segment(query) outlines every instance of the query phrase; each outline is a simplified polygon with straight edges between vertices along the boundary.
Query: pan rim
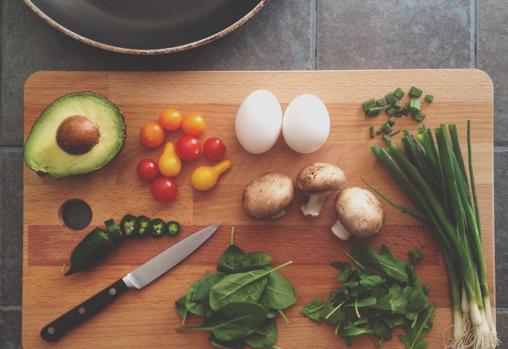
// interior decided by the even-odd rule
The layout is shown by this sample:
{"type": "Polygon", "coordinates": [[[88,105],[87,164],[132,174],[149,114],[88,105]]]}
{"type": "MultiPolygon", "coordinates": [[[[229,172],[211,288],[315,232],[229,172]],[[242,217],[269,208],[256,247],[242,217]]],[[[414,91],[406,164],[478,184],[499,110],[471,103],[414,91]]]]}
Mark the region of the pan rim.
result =
{"type": "Polygon", "coordinates": [[[88,38],[71,30],[53,19],[44,12],[30,0],[23,0],[28,7],[52,27],[72,38],[88,45],[108,51],[119,53],[135,55],[155,55],[175,53],[184,51],[207,44],[221,38],[234,31],[240,27],[253,17],[267,4],[269,0],[259,0],[258,4],[240,19],[218,32],[194,41],[180,45],[162,48],[146,49],[137,49],[112,45],[88,38]]]}

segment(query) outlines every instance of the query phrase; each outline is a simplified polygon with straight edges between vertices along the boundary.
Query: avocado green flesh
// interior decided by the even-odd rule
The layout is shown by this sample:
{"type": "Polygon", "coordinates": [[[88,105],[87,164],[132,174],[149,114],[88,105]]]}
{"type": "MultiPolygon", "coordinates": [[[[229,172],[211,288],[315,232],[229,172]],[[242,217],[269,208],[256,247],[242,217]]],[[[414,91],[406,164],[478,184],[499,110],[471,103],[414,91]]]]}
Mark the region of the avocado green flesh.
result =
{"type": "Polygon", "coordinates": [[[24,155],[25,161],[30,168],[40,173],[46,173],[50,176],[56,178],[88,173],[101,168],[111,161],[121,150],[125,140],[125,126],[122,115],[118,108],[105,97],[101,95],[89,92],[81,92],[64,96],[53,102],[40,116],[36,121],[26,141],[24,155]],[[57,144],[56,137],[59,126],[65,119],[75,115],[85,116],[98,126],[100,134],[99,142],[87,153],[75,155],[67,153],[57,144]]]}

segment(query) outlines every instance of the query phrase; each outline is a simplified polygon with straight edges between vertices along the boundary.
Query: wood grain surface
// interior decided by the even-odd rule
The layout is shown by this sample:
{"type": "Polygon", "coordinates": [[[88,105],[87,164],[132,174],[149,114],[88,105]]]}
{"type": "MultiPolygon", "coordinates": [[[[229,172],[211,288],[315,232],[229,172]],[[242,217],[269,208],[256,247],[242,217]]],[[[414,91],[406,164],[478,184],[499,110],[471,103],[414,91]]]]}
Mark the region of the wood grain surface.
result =
{"type": "MultiPolygon", "coordinates": [[[[24,348],[209,348],[206,333],[180,334],[174,332],[180,321],[174,309],[174,301],[183,294],[191,282],[214,268],[219,256],[227,246],[231,225],[237,225],[237,243],[246,250],[264,250],[273,255],[276,263],[293,260],[295,264],[282,271],[296,286],[300,301],[287,313],[292,322],[289,326],[279,322],[279,346],[285,349],[326,349],[347,347],[329,327],[316,325],[298,314],[301,308],[310,299],[326,297],[331,288],[336,286],[334,269],[328,266],[331,260],[343,260],[342,250],[351,246],[332,237],[329,228],[335,219],[332,199],[328,200],[321,216],[316,219],[305,219],[299,211],[299,195],[284,218],[273,222],[249,220],[241,210],[240,199],[244,186],[257,175],[270,170],[283,172],[294,178],[304,165],[317,161],[335,163],[345,171],[349,185],[361,185],[361,176],[366,178],[389,195],[404,203],[408,202],[395,183],[370,153],[369,145],[379,141],[368,138],[368,126],[382,124],[387,117],[365,118],[359,105],[368,98],[382,96],[398,87],[406,90],[415,85],[434,95],[434,103],[424,106],[427,127],[444,123],[457,123],[461,139],[465,140],[466,119],[471,119],[473,124],[474,162],[480,203],[484,246],[491,289],[494,293],[493,172],[493,92],[491,80],[479,70],[389,70],[379,71],[237,72],[40,72],[31,76],[25,86],[24,132],[26,137],[38,115],[51,101],[64,94],[85,90],[106,94],[123,112],[127,125],[127,142],[121,154],[104,169],[86,176],[56,180],[40,177],[24,166],[24,213],[22,335],[24,348]],[[193,192],[189,183],[190,172],[197,164],[186,164],[177,181],[179,185],[179,200],[169,204],[159,204],[152,199],[147,185],[138,181],[135,174],[136,163],[143,157],[158,158],[161,149],[149,151],[138,144],[138,131],[145,121],[157,119],[159,112],[168,105],[186,112],[200,112],[207,118],[206,136],[220,136],[227,145],[227,157],[234,164],[215,189],[206,193],[193,192]],[[250,155],[242,149],[234,136],[234,119],[240,103],[252,91],[260,88],[270,89],[285,107],[291,99],[302,93],[314,93],[326,103],[331,116],[331,134],[325,146],[313,154],[301,155],[290,150],[281,139],[272,150],[262,155],[250,155]],[[44,343],[38,333],[45,324],[122,276],[131,269],[201,227],[216,222],[223,222],[221,230],[195,254],[144,290],[131,291],[93,319],[70,333],[56,344],[44,343]],[[179,238],[129,240],[94,270],[65,277],[60,272],[74,246],[93,226],[100,225],[108,218],[120,219],[126,212],[179,220],[184,226],[179,238]],[[65,227],[59,217],[59,207],[69,198],[79,198],[88,202],[94,211],[91,227],[75,232],[65,227]]],[[[428,230],[418,221],[385,205],[386,224],[379,236],[369,241],[376,246],[387,244],[398,257],[405,259],[408,249],[421,248],[426,257],[418,272],[424,282],[429,284],[431,298],[437,305],[434,328],[428,336],[429,348],[441,348],[451,329],[451,312],[444,261],[428,230]]],[[[410,118],[400,118],[396,126],[414,130],[418,124],[410,118]]],[[[373,344],[367,339],[355,342],[355,348],[371,348],[373,344]]],[[[403,348],[396,336],[385,348],[403,348]]],[[[167,140],[176,140],[180,133],[167,134],[167,140]]]]}

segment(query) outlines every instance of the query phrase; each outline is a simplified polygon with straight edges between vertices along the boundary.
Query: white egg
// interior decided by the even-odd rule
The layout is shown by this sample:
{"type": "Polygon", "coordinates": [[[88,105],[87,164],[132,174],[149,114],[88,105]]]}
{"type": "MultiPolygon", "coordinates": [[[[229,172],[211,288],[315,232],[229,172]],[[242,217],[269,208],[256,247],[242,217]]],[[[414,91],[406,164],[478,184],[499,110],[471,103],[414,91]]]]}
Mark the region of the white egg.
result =
{"type": "Polygon", "coordinates": [[[295,151],[301,153],[310,153],[319,149],[326,141],[329,135],[330,127],[330,120],[328,110],[322,101],[314,95],[310,94],[303,94],[293,99],[289,104],[284,114],[283,125],[282,130],[284,139],[288,146],[295,151]]]}
{"type": "Polygon", "coordinates": [[[237,139],[244,149],[249,152],[255,154],[259,154],[268,151],[276,142],[280,134],[282,125],[282,110],[279,101],[270,91],[264,90],[257,90],[248,95],[242,103],[237,113],[235,125],[237,139]]]}

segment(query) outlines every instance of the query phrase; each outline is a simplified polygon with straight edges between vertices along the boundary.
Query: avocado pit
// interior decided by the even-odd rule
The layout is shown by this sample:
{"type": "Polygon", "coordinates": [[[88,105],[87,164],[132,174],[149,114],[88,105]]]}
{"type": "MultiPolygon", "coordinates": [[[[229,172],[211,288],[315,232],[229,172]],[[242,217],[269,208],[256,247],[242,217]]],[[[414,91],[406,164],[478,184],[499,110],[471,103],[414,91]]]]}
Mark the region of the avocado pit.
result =
{"type": "Polygon", "coordinates": [[[97,125],[85,116],[75,115],[65,119],[58,128],[56,137],[57,143],[65,152],[75,155],[83,154],[89,152],[98,142],[100,137],[100,133],[97,125]]]}

